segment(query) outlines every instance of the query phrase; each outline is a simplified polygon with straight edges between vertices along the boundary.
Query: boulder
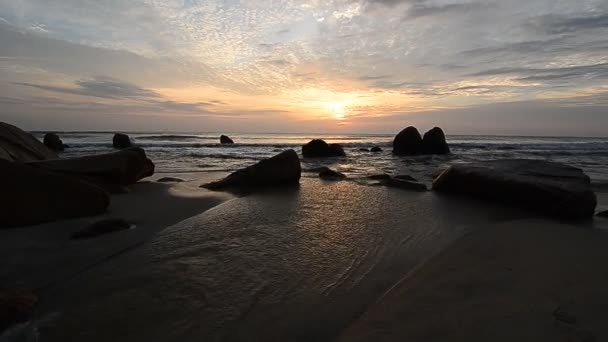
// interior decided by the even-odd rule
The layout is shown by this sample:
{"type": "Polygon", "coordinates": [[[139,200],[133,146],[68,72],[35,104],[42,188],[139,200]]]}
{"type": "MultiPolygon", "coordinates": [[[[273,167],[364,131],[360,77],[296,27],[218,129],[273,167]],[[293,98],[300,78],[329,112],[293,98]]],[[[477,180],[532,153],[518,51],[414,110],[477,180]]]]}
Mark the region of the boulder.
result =
{"type": "Polygon", "coordinates": [[[490,200],[504,203],[556,218],[563,219],[587,219],[593,216],[597,202],[596,197],[591,188],[589,177],[580,169],[559,163],[537,160],[512,159],[481,162],[473,164],[453,165],[439,175],[433,182],[433,190],[444,193],[451,193],[467,195],[485,200],[490,200]]]}
{"type": "Polygon", "coordinates": [[[393,153],[397,155],[415,155],[420,153],[421,146],[422,142],[422,138],[416,127],[410,126],[398,133],[393,142],[393,153]]]}
{"type": "Polygon", "coordinates": [[[374,147],[372,147],[370,151],[375,153],[384,151],[379,147],[377,146],[374,147]]]}
{"type": "Polygon", "coordinates": [[[8,123],[0,122],[0,159],[12,161],[24,162],[40,160],[57,159],[58,155],[47,147],[32,135],[8,123]]]}
{"type": "Polygon", "coordinates": [[[44,135],[43,141],[44,145],[48,147],[50,149],[56,152],[60,152],[65,150],[65,146],[62,141],[57,134],[53,133],[48,133],[44,135]]]}
{"type": "Polygon", "coordinates": [[[231,138],[225,135],[221,135],[220,138],[220,143],[223,144],[233,144],[234,142],[231,138]]]}
{"type": "Polygon", "coordinates": [[[424,192],[428,190],[426,185],[418,182],[401,179],[394,178],[390,178],[390,179],[383,181],[383,184],[387,186],[415,191],[424,192]]]}
{"type": "Polygon", "coordinates": [[[298,184],[301,176],[301,167],[299,158],[297,154],[294,150],[287,150],[277,155],[259,162],[246,168],[236,171],[225,178],[221,180],[201,185],[201,187],[216,190],[227,188],[231,188],[235,189],[242,188],[249,188],[290,185],[298,184]]]}
{"type": "Polygon", "coordinates": [[[20,290],[0,289],[0,334],[5,330],[15,324],[27,322],[34,313],[34,309],[38,301],[38,297],[34,294],[28,291],[20,290]]]}
{"type": "Polygon", "coordinates": [[[417,182],[417,179],[409,175],[398,175],[394,177],[395,179],[400,180],[410,181],[417,182]]]}
{"type": "Polygon", "coordinates": [[[371,175],[366,178],[368,178],[374,180],[387,180],[391,178],[391,176],[387,174],[374,174],[376,175],[371,175]]]}
{"type": "Polygon", "coordinates": [[[94,215],[102,213],[106,210],[110,202],[108,193],[97,186],[75,178],[55,173],[26,164],[0,160],[0,187],[2,191],[0,198],[0,227],[9,227],[29,225],[63,219],[94,215]]]}
{"type": "Polygon", "coordinates": [[[179,178],[169,177],[164,177],[159,179],[158,178],[157,182],[166,183],[172,183],[183,182],[185,181],[179,178]]]}
{"type": "Polygon", "coordinates": [[[338,144],[328,144],[324,141],[320,139],[314,139],[302,147],[302,153],[304,157],[335,157],[346,156],[346,155],[342,147],[338,144]]]}
{"type": "Polygon", "coordinates": [[[76,240],[81,239],[88,239],[118,231],[130,229],[132,226],[132,224],[122,219],[111,218],[98,221],[90,225],[84,229],[76,232],[71,235],[70,239],[76,240]]]}
{"type": "Polygon", "coordinates": [[[129,136],[125,134],[120,133],[116,133],[113,137],[113,147],[117,149],[122,149],[132,147],[132,143],[129,136]]]}
{"type": "Polygon", "coordinates": [[[342,180],[346,178],[347,177],[343,174],[337,171],[332,170],[328,168],[325,168],[325,169],[319,172],[319,177],[324,180],[329,180],[333,181],[342,180]]]}
{"type": "Polygon", "coordinates": [[[359,151],[364,152],[370,152],[370,150],[366,148],[360,148],[359,151]]]}
{"type": "Polygon", "coordinates": [[[450,154],[450,149],[446,141],[445,135],[442,129],[438,127],[434,127],[434,128],[425,133],[422,140],[421,153],[424,154],[450,154]]]}
{"type": "Polygon", "coordinates": [[[26,164],[35,168],[69,176],[78,177],[97,184],[101,186],[110,185],[129,185],[135,183],[143,178],[153,175],[154,171],[154,165],[150,159],[148,159],[144,150],[136,147],[132,147],[117,152],[72,158],[60,159],[44,161],[31,162],[26,164]]]}

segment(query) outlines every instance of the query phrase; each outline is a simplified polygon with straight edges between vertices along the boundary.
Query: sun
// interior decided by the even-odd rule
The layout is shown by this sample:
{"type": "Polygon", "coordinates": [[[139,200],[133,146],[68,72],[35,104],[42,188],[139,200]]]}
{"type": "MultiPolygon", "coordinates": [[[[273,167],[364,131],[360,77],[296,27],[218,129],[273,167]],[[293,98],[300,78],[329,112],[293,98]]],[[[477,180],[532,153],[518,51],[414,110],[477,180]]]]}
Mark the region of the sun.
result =
{"type": "Polygon", "coordinates": [[[338,119],[342,119],[346,117],[346,105],[348,105],[344,102],[327,102],[326,104],[325,102],[325,107],[333,114],[334,118],[338,119]]]}

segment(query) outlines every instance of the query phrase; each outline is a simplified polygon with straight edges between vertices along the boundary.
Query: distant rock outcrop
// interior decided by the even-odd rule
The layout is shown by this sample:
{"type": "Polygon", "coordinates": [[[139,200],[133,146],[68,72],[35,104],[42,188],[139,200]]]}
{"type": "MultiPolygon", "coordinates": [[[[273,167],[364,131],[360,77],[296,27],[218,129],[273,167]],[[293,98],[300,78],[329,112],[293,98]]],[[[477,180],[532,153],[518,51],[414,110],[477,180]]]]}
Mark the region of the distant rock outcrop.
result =
{"type": "Polygon", "coordinates": [[[319,177],[324,180],[327,180],[336,181],[345,179],[346,177],[345,175],[337,171],[331,170],[330,168],[326,167],[324,169],[319,172],[319,177]]]}
{"type": "Polygon", "coordinates": [[[129,136],[125,134],[120,133],[116,133],[113,137],[113,147],[117,149],[122,149],[132,147],[132,143],[129,136]]]}
{"type": "Polygon", "coordinates": [[[46,146],[32,135],[8,123],[0,122],[0,159],[12,161],[23,162],[52,159],[58,158],[57,154],[46,146]]]}
{"type": "Polygon", "coordinates": [[[60,152],[65,150],[65,146],[62,141],[56,133],[48,133],[44,135],[43,141],[44,145],[48,147],[50,149],[56,152],[60,152]]]}
{"type": "Polygon", "coordinates": [[[342,147],[338,144],[327,144],[324,140],[318,139],[314,139],[302,147],[302,153],[304,157],[335,157],[346,156],[346,155],[342,147]]]}
{"type": "Polygon", "coordinates": [[[225,178],[221,180],[201,185],[201,187],[216,190],[230,188],[237,190],[247,188],[280,186],[298,184],[301,176],[301,167],[299,158],[297,154],[294,150],[287,150],[277,155],[259,162],[246,168],[236,171],[225,178]]]}
{"type": "Polygon", "coordinates": [[[424,134],[424,139],[415,127],[411,126],[402,130],[395,138],[393,142],[393,153],[399,155],[411,155],[434,154],[446,154],[451,152],[445,138],[445,134],[441,128],[435,127],[424,134]]]}
{"type": "Polygon", "coordinates": [[[229,137],[225,135],[221,135],[220,138],[220,143],[223,144],[234,144],[234,141],[229,137]]]}
{"type": "Polygon", "coordinates": [[[597,199],[591,188],[589,177],[580,169],[563,164],[538,160],[512,159],[514,160],[499,160],[451,166],[437,177],[433,183],[433,191],[469,195],[473,197],[500,202],[542,214],[561,219],[588,219],[594,215],[597,199]]]}

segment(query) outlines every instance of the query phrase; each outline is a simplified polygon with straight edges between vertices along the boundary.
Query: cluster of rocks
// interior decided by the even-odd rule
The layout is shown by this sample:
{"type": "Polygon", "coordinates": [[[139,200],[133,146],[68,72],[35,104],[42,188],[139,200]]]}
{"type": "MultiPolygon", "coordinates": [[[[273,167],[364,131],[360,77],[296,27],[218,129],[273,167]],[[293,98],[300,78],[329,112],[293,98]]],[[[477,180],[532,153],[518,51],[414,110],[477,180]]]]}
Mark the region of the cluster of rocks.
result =
{"type": "Polygon", "coordinates": [[[450,148],[446,141],[445,135],[442,129],[438,127],[435,127],[424,134],[422,137],[416,127],[410,126],[398,133],[393,142],[393,153],[397,155],[413,155],[436,154],[450,154],[450,148]]]}
{"type": "Polygon", "coordinates": [[[35,224],[70,218],[94,215],[105,212],[110,203],[109,193],[123,192],[125,186],[132,184],[145,177],[151,176],[154,172],[154,165],[143,149],[131,147],[112,153],[60,159],[55,151],[46,146],[50,144],[57,147],[63,145],[60,139],[47,134],[46,145],[30,134],[16,127],[6,123],[0,123],[0,186],[3,190],[3,194],[0,198],[0,227],[11,227],[35,224]]]}

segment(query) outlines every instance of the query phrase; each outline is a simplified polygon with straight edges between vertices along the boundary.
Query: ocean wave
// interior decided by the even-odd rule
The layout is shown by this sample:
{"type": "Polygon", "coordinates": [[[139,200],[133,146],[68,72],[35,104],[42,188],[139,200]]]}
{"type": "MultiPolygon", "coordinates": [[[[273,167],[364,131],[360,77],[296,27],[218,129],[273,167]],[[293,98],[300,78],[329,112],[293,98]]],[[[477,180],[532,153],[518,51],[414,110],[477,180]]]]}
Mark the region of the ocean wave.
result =
{"type": "Polygon", "coordinates": [[[215,139],[219,140],[219,136],[208,136],[188,135],[149,135],[145,136],[137,136],[133,138],[140,140],[151,140],[170,141],[193,140],[193,139],[202,140],[206,140],[215,139]]]}

